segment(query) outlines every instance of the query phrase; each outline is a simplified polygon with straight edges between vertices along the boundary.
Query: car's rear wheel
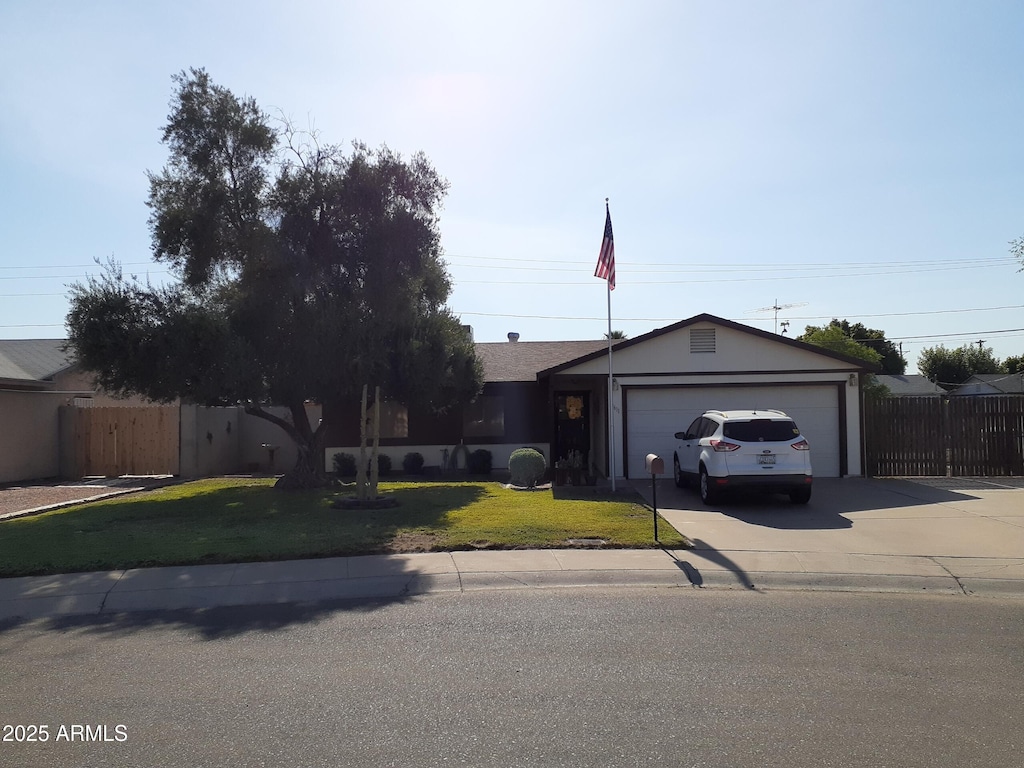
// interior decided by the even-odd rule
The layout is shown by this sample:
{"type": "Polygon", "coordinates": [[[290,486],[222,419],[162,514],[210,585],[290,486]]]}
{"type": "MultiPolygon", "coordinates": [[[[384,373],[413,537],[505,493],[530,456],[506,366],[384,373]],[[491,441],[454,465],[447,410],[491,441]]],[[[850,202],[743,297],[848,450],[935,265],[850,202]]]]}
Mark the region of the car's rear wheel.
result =
{"type": "Polygon", "coordinates": [[[797,504],[804,504],[808,503],[811,497],[811,488],[808,486],[794,489],[789,492],[789,496],[792,503],[797,504]]]}
{"type": "Polygon", "coordinates": [[[678,460],[678,456],[674,456],[673,461],[673,467],[674,481],[677,488],[684,488],[686,485],[686,479],[681,470],[680,465],[678,460]]]}
{"type": "Polygon", "coordinates": [[[717,502],[719,494],[708,474],[705,467],[701,466],[699,480],[699,489],[702,502],[707,505],[712,505],[717,502]]]}

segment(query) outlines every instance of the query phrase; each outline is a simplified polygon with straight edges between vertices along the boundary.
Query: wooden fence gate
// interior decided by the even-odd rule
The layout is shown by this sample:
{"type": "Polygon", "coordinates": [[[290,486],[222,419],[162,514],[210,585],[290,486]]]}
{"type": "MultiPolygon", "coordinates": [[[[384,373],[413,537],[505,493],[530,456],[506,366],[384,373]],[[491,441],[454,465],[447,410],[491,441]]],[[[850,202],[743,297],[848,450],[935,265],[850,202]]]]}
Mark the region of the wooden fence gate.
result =
{"type": "Polygon", "coordinates": [[[86,407],[64,406],[62,410],[62,440],[66,442],[64,454],[72,465],[65,474],[72,477],[165,474],[178,474],[180,462],[179,406],[105,407],[86,407]]]}
{"type": "Polygon", "coordinates": [[[911,397],[889,398],[865,404],[866,474],[874,476],[1024,476],[1024,396],[979,396],[975,397],[911,397]]]}

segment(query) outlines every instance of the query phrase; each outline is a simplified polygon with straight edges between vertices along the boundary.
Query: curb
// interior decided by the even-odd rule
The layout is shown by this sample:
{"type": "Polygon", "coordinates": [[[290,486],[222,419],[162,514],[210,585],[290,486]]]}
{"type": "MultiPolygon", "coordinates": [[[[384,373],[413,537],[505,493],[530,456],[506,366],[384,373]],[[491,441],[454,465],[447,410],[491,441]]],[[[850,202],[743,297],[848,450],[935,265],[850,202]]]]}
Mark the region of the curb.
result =
{"type": "Polygon", "coordinates": [[[368,600],[403,600],[430,594],[454,594],[483,591],[600,588],[651,588],[699,591],[792,591],[894,593],[1024,599],[1024,580],[960,579],[950,576],[760,572],[745,573],[743,580],[733,572],[708,568],[701,572],[680,562],[678,569],[616,569],[446,572],[436,573],[411,572],[403,574],[230,584],[212,577],[191,585],[157,584],[145,570],[73,575],[65,584],[39,583],[48,577],[29,577],[0,581],[6,594],[0,594],[0,621],[13,622],[69,616],[108,616],[125,613],[368,600]]]}

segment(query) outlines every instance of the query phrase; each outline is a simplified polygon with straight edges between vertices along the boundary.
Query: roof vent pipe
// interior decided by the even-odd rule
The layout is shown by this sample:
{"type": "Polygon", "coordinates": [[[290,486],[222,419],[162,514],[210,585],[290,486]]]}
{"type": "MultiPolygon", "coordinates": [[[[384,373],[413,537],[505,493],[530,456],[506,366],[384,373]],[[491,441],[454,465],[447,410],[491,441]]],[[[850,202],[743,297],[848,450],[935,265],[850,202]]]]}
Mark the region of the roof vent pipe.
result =
{"type": "Polygon", "coordinates": [[[518,341],[520,337],[520,334],[516,332],[509,332],[507,335],[509,342],[513,343],[518,341]]]}

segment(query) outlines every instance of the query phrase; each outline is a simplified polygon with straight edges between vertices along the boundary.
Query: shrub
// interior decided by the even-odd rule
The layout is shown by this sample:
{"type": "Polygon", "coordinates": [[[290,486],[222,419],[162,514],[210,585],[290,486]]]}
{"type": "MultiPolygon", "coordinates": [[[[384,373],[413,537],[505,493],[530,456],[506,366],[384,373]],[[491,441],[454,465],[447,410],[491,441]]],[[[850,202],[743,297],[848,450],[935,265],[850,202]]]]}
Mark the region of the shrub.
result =
{"type": "Polygon", "coordinates": [[[423,455],[417,452],[408,452],[403,459],[403,469],[406,474],[422,474],[424,465],[424,459],[423,455]]]}
{"type": "Polygon", "coordinates": [[[490,473],[492,468],[492,452],[486,449],[477,449],[470,454],[467,464],[467,467],[470,474],[485,475],[490,473]]]}
{"type": "Polygon", "coordinates": [[[519,448],[510,455],[509,468],[511,475],[511,483],[518,486],[529,487],[534,487],[543,476],[546,470],[546,463],[542,454],[534,448],[519,448]]]}
{"type": "Polygon", "coordinates": [[[352,454],[338,452],[333,457],[333,466],[335,474],[339,477],[354,477],[357,472],[356,458],[352,454]]]}

